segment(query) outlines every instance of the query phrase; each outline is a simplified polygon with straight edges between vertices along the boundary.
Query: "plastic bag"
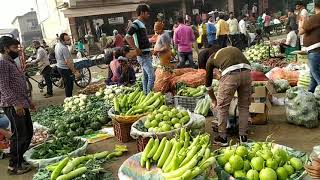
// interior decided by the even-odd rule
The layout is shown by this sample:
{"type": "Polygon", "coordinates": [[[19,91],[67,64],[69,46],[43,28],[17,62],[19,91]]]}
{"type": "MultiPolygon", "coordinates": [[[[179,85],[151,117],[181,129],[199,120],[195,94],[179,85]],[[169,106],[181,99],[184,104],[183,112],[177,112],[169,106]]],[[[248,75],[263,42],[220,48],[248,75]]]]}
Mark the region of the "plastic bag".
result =
{"type": "Polygon", "coordinates": [[[181,82],[185,84],[190,87],[197,87],[201,85],[205,85],[206,79],[206,70],[200,69],[195,72],[189,72],[184,74],[180,76],[174,77],[172,81],[172,86],[175,87],[178,82],[181,82]]]}
{"type": "MultiPolygon", "coordinates": [[[[161,138],[166,137],[174,137],[177,133],[178,131],[179,133],[181,128],[180,128],[165,132],[161,132],[157,133],[153,132],[147,132],[142,130],[144,127],[144,121],[146,121],[147,117],[142,117],[131,126],[130,136],[137,140],[140,137],[157,137],[161,139],[161,138]]],[[[197,119],[199,115],[194,114],[190,112],[189,113],[190,117],[190,121],[182,127],[184,127],[188,129],[190,128],[194,121],[195,120],[197,119]]]]}
{"type": "Polygon", "coordinates": [[[286,111],[287,121],[294,124],[298,125],[302,125],[308,128],[314,128],[319,126],[319,119],[318,121],[319,114],[317,101],[313,93],[307,92],[304,88],[298,87],[294,87],[290,89],[289,89],[286,94],[287,99],[288,99],[285,106],[286,106],[286,111]]]}
{"type": "Polygon", "coordinates": [[[61,161],[65,156],[69,156],[74,157],[81,156],[85,154],[88,144],[88,143],[86,140],[82,139],[80,140],[85,141],[84,145],[78,149],[74,150],[76,151],[71,152],[64,156],[59,156],[47,159],[31,159],[31,157],[36,147],[41,146],[41,144],[30,149],[24,153],[23,158],[30,164],[35,167],[40,168],[46,167],[47,165],[55,163],[61,161]]]}
{"type": "Polygon", "coordinates": [[[263,72],[257,71],[251,71],[251,75],[252,81],[268,81],[269,80],[265,75],[263,72]]]}
{"type": "Polygon", "coordinates": [[[285,79],[285,73],[284,69],[277,67],[275,67],[266,74],[267,78],[274,80],[279,79],[285,79]]]}
{"type": "Polygon", "coordinates": [[[193,136],[197,136],[196,135],[205,133],[205,128],[206,118],[204,116],[196,114],[194,114],[194,117],[193,122],[191,126],[191,133],[193,136]]]}
{"type": "Polygon", "coordinates": [[[156,73],[155,71],[155,76],[154,91],[164,93],[168,92],[170,90],[170,86],[171,86],[170,82],[173,76],[171,71],[163,68],[157,68],[156,73]]]}
{"type": "Polygon", "coordinates": [[[180,76],[186,73],[191,72],[195,72],[198,70],[191,68],[182,68],[180,69],[176,69],[173,71],[173,75],[176,76],[180,76]]]}

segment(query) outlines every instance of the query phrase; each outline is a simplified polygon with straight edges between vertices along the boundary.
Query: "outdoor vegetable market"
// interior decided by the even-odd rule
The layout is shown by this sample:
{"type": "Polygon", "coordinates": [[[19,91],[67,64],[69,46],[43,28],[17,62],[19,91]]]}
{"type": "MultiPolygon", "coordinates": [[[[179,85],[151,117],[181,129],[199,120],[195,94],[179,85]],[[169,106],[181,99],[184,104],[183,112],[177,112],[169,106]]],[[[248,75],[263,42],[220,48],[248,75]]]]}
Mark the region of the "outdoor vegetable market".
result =
{"type": "MultiPolygon", "coordinates": [[[[193,16],[188,15],[189,6],[184,7],[186,12],[174,14],[170,22],[165,12],[154,15],[159,9],[155,5],[140,4],[130,7],[137,17],[132,22],[128,16],[96,19],[92,20],[87,15],[83,21],[70,15],[82,8],[65,3],[55,8],[62,9],[71,24],[71,34],[64,32],[57,34],[51,45],[35,39],[28,43],[10,34],[0,34],[0,174],[5,174],[1,179],[64,180],[220,180],[303,180],[320,179],[320,66],[319,60],[320,0],[314,0],[305,7],[303,2],[296,1],[294,11],[287,2],[288,10],[276,12],[255,1],[249,3],[253,10],[248,10],[248,4],[239,12],[233,7],[234,11],[217,10],[209,12],[203,7],[196,10],[196,1],[190,2],[193,16]],[[124,18],[129,21],[126,28],[119,25],[124,23],[124,18]],[[104,21],[108,21],[108,26],[104,27],[104,21]],[[150,19],[154,24],[149,27],[150,19]]],[[[114,9],[118,16],[127,6],[122,4],[122,10],[114,9]]],[[[96,16],[92,9],[85,12],[96,16]]],[[[208,2],[202,1],[203,6],[208,2]]]]}

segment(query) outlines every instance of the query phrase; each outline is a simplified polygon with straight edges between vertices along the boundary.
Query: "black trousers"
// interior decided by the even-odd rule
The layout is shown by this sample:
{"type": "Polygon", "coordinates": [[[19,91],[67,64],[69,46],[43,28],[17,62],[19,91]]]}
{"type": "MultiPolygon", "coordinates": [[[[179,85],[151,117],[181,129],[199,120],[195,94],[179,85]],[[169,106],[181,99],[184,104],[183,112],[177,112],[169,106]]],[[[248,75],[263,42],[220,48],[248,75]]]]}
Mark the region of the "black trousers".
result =
{"type": "Polygon", "coordinates": [[[58,71],[62,77],[64,82],[65,90],[65,96],[68,97],[72,97],[73,88],[74,82],[74,77],[71,70],[69,69],[62,69],[58,68],[58,71]]]}
{"type": "Polygon", "coordinates": [[[52,95],[53,93],[53,88],[51,76],[52,68],[50,66],[46,66],[41,73],[45,81],[47,88],[47,93],[48,95],[52,95]]]}
{"type": "Polygon", "coordinates": [[[15,111],[14,107],[5,107],[3,109],[11,124],[11,130],[13,134],[11,138],[10,147],[10,155],[9,166],[15,168],[16,168],[20,167],[22,162],[24,161],[23,159],[23,155],[28,149],[32,139],[33,133],[33,126],[29,109],[24,108],[25,112],[25,116],[18,116],[15,111]]]}
{"type": "Polygon", "coordinates": [[[217,40],[219,45],[221,46],[221,48],[227,47],[228,35],[219,35],[217,40]]]}

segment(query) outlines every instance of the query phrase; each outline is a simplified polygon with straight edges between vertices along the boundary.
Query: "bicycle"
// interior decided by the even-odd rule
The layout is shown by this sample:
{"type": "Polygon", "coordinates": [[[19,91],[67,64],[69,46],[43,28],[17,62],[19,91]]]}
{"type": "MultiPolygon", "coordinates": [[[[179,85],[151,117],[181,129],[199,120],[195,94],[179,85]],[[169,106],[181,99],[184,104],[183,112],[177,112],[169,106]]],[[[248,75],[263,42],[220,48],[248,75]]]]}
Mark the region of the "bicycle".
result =
{"type": "MultiPolygon", "coordinates": [[[[90,84],[91,80],[91,72],[88,66],[86,67],[79,68],[79,64],[77,68],[75,64],[76,69],[77,69],[80,71],[80,78],[74,80],[75,83],[78,87],[83,88],[84,88],[90,84]]],[[[37,83],[41,93],[43,92],[43,90],[46,86],[46,84],[43,78],[39,81],[34,78],[27,72],[25,72],[27,89],[28,91],[28,96],[31,97],[32,95],[33,87],[31,82],[29,81],[32,80],[37,83]]],[[[64,89],[64,83],[63,79],[59,73],[57,68],[58,67],[54,65],[52,68],[51,74],[51,78],[53,85],[61,89],[64,89]]]]}

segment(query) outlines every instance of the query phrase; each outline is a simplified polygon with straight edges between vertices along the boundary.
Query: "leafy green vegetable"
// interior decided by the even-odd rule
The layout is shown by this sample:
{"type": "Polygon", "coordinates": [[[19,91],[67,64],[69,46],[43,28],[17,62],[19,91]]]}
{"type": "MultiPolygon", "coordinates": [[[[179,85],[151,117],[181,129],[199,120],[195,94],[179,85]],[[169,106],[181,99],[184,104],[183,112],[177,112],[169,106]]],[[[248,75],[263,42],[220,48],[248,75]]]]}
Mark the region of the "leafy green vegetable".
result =
{"type": "Polygon", "coordinates": [[[31,156],[32,159],[46,159],[55,157],[65,155],[83,146],[84,145],[84,141],[79,140],[81,139],[76,139],[67,137],[64,137],[53,140],[52,142],[50,142],[48,141],[42,144],[35,148],[35,150],[31,156]]]}

